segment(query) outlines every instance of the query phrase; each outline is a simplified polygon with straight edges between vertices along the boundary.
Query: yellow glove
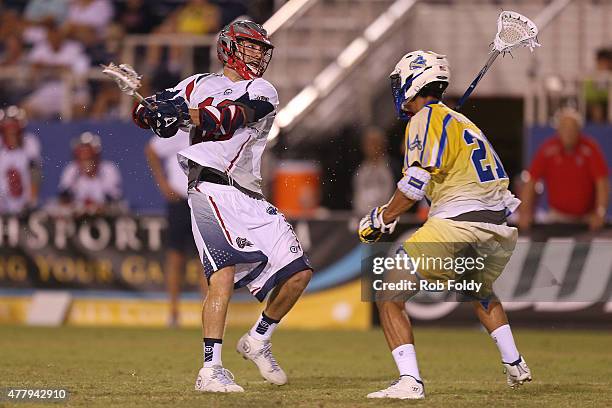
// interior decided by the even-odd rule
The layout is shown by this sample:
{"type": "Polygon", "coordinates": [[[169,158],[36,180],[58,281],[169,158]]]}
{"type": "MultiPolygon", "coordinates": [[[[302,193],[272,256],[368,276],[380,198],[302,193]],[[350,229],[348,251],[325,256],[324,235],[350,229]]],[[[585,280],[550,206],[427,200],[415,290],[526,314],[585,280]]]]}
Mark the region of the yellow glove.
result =
{"type": "Polygon", "coordinates": [[[384,211],[387,207],[387,205],[377,207],[371,210],[370,213],[362,218],[359,225],[359,229],[358,233],[360,241],[364,243],[373,243],[379,240],[383,234],[391,234],[394,230],[399,218],[397,218],[389,224],[385,224],[383,221],[383,215],[384,211]]]}

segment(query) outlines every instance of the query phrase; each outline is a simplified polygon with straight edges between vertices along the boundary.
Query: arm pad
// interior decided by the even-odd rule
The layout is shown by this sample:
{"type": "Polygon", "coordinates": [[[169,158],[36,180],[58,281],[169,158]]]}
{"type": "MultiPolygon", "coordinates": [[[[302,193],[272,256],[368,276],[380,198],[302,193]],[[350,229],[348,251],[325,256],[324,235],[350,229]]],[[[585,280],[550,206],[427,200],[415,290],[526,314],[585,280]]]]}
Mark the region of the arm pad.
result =
{"type": "Polygon", "coordinates": [[[201,106],[199,110],[200,120],[200,128],[205,131],[214,136],[216,140],[225,140],[231,138],[238,129],[260,120],[275,110],[274,105],[267,100],[261,97],[251,100],[248,92],[234,101],[225,101],[216,106],[209,105],[201,106]]]}
{"type": "Polygon", "coordinates": [[[202,107],[199,111],[200,119],[200,127],[204,130],[213,134],[218,135],[219,138],[227,137],[231,137],[235,131],[247,124],[245,110],[240,106],[233,104],[229,104],[224,106],[213,106],[211,105],[202,107]]]}
{"type": "Polygon", "coordinates": [[[421,200],[424,196],[426,188],[431,178],[431,176],[429,172],[417,166],[413,166],[408,168],[404,176],[397,184],[398,189],[409,199],[417,201],[421,200]]]}

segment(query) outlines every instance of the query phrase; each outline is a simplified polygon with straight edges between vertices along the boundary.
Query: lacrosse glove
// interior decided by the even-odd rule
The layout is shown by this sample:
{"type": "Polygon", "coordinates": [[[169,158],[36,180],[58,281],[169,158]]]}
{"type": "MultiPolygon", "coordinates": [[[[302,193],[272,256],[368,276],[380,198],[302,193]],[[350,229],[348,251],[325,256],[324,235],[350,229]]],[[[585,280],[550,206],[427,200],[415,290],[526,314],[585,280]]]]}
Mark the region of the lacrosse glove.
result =
{"type": "Polygon", "coordinates": [[[359,229],[358,233],[360,241],[364,243],[373,243],[379,240],[383,234],[391,234],[394,230],[397,224],[399,217],[388,224],[383,223],[383,215],[387,205],[383,206],[377,207],[371,210],[370,213],[362,218],[359,225],[359,229]]]}

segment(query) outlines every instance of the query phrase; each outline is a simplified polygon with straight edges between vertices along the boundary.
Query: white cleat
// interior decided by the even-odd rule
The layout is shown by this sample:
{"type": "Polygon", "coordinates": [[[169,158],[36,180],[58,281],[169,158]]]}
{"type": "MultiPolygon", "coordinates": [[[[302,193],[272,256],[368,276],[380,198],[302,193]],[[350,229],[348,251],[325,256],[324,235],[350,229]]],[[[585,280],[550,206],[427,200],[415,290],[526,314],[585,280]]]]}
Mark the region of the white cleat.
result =
{"type": "Polygon", "coordinates": [[[532,381],[532,377],[531,372],[525,361],[521,355],[518,360],[512,363],[508,363],[502,362],[507,376],[507,384],[512,388],[516,388],[523,384],[524,382],[528,382],[532,381]]]}
{"type": "Polygon", "coordinates": [[[195,390],[203,392],[217,392],[221,393],[240,392],[244,392],[243,388],[235,383],[233,375],[230,371],[224,368],[220,365],[216,365],[211,367],[205,367],[201,368],[196,379],[195,390]]]}
{"type": "Polygon", "coordinates": [[[244,359],[253,361],[258,368],[260,373],[265,380],[276,385],[283,385],[287,383],[287,376],[277,362],[272,354],[270,341],[263,341],[252,338],[248,332],[239,339],[237,346],[237,351],[244,359]]]}
{"type": "Polygon", "coordinates": [[[424,399],[425,397],[423,382],[418,380],[411,376],[405,375],[392,383],[388,388],[368,394],[366,398],[382,398],[405,399],[424,399]]]}

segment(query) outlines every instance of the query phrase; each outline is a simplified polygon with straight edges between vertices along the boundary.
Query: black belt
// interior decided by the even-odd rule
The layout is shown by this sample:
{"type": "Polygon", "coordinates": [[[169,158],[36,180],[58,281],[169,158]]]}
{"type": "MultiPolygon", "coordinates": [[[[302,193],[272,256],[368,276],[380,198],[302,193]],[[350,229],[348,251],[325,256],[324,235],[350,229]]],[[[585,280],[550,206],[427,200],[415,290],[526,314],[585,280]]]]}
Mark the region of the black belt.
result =
{"type": "Polygon", "coordinates": [[[506,223],[506,217],[505,210],[494,211],[490,210],[481,210],[477,211],[471,211],[449,218],[450,219],[455,221],[474,222],[480,222],[493,224],[500,225],[506,223]]]}
{"type": "Polygon", "coordinates": [[[241,192],[252,198],[260,200],[265,200],[265,197],[260,193],[254,192],[241,186],[238,184],[226,174],[216,169],[197,165],[192,165],[190,162],[189,183],[189,188],[196,188],[197,182],[207,182],[222,185],[232,186],[241,192]]]}

